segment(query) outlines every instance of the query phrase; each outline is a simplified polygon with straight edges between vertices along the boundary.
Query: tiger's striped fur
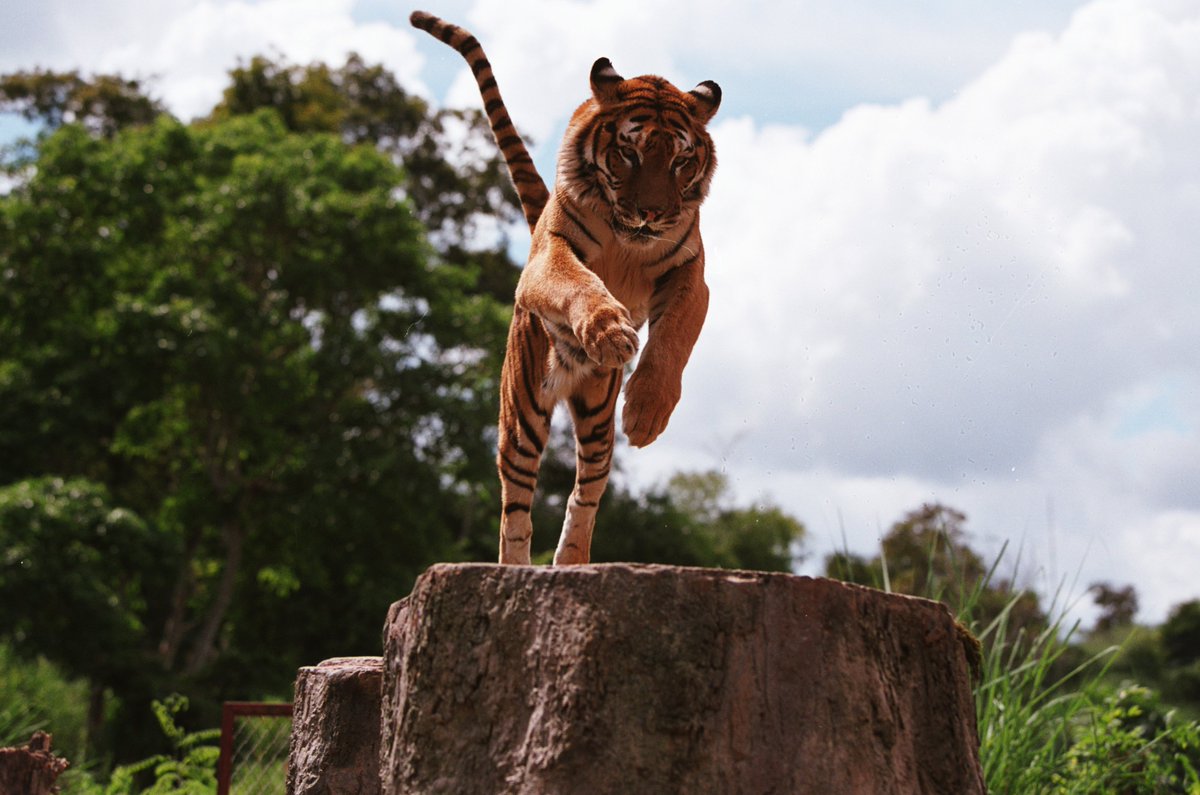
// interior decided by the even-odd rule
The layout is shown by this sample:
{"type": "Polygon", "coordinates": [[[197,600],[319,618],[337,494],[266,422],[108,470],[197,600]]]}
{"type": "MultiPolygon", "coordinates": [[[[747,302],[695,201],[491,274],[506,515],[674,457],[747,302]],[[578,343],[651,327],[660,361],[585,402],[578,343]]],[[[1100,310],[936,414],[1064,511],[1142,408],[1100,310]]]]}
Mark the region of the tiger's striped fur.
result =
{"type": "Polygon", "coordinates": [[[532,233],[530,256],[519,280],[501,380],[498,465],[502,495],[500,562],[529,564],[532,529],[530,510],[554,406],[565,400],[573,422],[576,441],[576,479],[554,560],[556,564],[587,563],[596,512],[609,476],[614,441],[616,406],[625,368],[639,350],[638,329],[649,322],[647,342],[626,387],[622,427],[633,447],[647,446],[662,433],[680,397],[682,373],[704,322],[708,300],[698,214],[717,162],[705,126],[720,105],[721,89],[709,80],[684,93],[659,76],[622,78],[605,57],[594,62],[590,78],[592,94],[573,114],[559,154],[555,189],[548,192],[508,114],[486,57],[477,40],[467,31],[423,12],[413,12],[410,22],[456,49],[472,68],[498,146],[503,153],[532,233]]]}

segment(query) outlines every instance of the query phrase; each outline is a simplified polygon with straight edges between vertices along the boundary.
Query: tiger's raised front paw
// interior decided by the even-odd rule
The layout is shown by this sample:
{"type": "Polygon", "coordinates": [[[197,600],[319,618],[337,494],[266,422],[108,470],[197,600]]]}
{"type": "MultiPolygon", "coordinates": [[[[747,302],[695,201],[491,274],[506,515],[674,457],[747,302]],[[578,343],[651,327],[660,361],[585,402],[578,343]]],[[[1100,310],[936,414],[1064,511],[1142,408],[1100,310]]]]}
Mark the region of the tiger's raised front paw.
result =
{"type": "Polygon", "coordinates": [[[632,325],[627,311],[618,304],[601,307],[584,320],[576,334],[588,357],[601,366],[612,368],[621,367],[632,359],[638,350],[638,340],[637,331],[632,325]]]}
{"type": "Polygon", "coordinates": [[[627,384],[625,391],[625,401],[622,419],[622,427],[631,445],[635,447],[645,447],[654,441],[665,429],[680,396],[680,387],[672,388],[648,372],[639,367],[627,384]]]}

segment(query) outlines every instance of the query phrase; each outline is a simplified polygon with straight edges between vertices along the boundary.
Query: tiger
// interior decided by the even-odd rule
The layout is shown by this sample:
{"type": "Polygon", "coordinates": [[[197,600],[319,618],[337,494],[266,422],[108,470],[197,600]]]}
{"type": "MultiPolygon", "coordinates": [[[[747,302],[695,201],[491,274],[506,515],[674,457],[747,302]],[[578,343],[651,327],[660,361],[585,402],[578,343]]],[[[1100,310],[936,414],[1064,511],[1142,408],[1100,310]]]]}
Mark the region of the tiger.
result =
{"type": "Polygon", "coordinates": [[[532,236],[528,259],[519,277],[501,374],[497,465],[501,486],[500,564],[530,565],[532,501],[555,407],[564,402],[570,412],[576,445],[576,476],[553,561],[554,565],[588,564],[596,514],[609,477],[613,453],[617,400],[627,366],[638,352],[640,327],[649,323],[648,338],[626,385],[621,425],[631,447],[644,448],[661,435],[681,397],[681,378],[707,315],[709,296],[698,216],[716,167],[714,146],[706,127],[720,106],[722,91],[715,81],[705,81],[685,93],[660,76],[621,77],[608,58],[597,58],[590,70],[591,95],[573,112],[558,153],[554,190],[548,191],[506,109],[488,59],[476,38],[464,29],[417,10],[409,22],[458,51],[472,69],[495,140],[504,158],[532,236]]]}

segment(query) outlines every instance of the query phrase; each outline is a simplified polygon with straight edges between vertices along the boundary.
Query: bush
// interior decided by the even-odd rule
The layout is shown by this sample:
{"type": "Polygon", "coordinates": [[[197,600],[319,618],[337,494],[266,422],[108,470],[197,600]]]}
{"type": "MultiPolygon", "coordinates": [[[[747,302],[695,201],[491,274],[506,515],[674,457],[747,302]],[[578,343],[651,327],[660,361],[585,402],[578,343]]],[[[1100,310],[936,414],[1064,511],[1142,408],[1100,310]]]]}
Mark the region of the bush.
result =
{"type": "Polygon", "coordinates": [[[1200,727],[1194,722],[1178,722],[1173,711],[1164,712],[1158,696],[1143,686],[1129,685],[1118,690],[1099,693],[1092,705],[1075,717],[1071,733],[1073,740],[1065,755],[1065,763],[1053,777],[1056,790],[1071,792],[1159,793],[1200,793],[1200,727]]]}
{"type": "Polygon", "coordinates": [[[64,795],[201,795],[211,795],[216,789],[216,773],[219,749],[214,743],[219,740],[220,731],[216,729],[189,733],[177,724],[176,716],[188,708],[188,700],[181,695],[173,694],[162,701],[154,701],[152,707],[156,719],[171,748],[171,753],[155,755],[136,763],[120,766],[115,769],[107,786],[101,786],[88,774],[65,776],[64,795]]]}
{"type": "MultiPolygon", "coordinates": [[[[980,631],[985,653],[976,698],[981,762],[989,792],[1119,793],[1123,795],[1158,795],[1162,793],[1200,793],[1200,723],[1180,720],[1175,712],[1164,709],[1157,693],[1129,682],[1116,688],[1106,682],[1119,651],[1115,646],[1090,654],[1071,643],[1078,627],[1064,628],[1062,615],[1039,634],[1010,633],[1006,625],[1011,611],[1007,609],[980,631]]],[[[1145,651],[1131,634],[1133,658],[1145,651]]]]}

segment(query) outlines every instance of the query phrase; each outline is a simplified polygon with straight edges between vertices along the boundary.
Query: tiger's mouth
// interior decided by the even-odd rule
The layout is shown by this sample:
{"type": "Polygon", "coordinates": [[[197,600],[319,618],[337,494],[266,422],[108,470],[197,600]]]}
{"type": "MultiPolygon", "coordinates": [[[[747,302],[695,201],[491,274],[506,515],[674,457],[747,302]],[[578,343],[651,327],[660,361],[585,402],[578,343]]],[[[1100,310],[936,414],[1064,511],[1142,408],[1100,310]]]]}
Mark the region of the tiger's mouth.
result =
{"type": "Polygon", "coordinates": [[[669,226],[657,224],[652,225],[643,223],[635,225],[618,218],[614,218],[613,225],[615,230],[622,234],[628,240],[635,243],[646,243],[661,239],[661,235],[669,226]]]}

